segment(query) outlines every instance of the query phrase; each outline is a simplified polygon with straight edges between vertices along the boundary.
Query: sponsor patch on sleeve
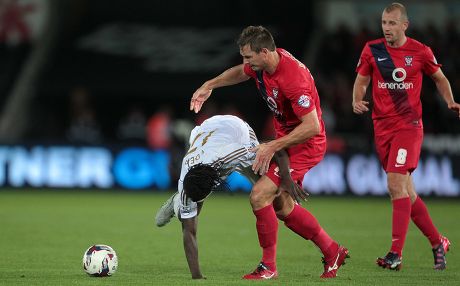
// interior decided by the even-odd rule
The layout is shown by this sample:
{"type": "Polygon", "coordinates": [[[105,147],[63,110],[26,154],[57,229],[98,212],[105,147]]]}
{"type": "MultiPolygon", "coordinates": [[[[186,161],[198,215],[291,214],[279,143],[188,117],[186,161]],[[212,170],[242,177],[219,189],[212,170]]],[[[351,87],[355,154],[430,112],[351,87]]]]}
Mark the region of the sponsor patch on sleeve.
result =
{"type": "Polygon", "coordinates": [[[302,107],[307,108],[310,106],[311,102],[310,97],[306,95],[301,95],[298,100],[298,105],[302,107]]]}

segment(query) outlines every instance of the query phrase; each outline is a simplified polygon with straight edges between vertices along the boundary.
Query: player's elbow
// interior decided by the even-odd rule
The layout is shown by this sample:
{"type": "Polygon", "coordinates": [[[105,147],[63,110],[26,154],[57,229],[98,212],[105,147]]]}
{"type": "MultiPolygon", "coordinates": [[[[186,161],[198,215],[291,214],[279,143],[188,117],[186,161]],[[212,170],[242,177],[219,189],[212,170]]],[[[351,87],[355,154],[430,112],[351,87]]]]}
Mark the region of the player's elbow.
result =
{"type": "Polygon", "coordinates": [[[296,140],[296,143],[299,143],[304,142],[309,139],[321,133],[321,129],[319,123],[318,123],[314,121],[309,124],[305,124],[304,127],[300,133],[299,132],[298,140],[296,140]]]}
{"type": "Polygon", "coordinates": [[[312,137],[317,135],[321,133],[321,127],[318,120],[314,120],[316,121],[313,121],[313,123],[310,127],[309,133],[311,136],[312,137]]]}
{"type": "Polygon", "coordinates": [[[310,138],[317,135],[321,133],[322,129],[320,122],[320,121],[315,110],[313,110],[313,111],[301,118],[302,122],[300,126],[302,135],[301,134],[302,140],[310,138]]]}
{"type": "Polygon", "coordinates": [[[316,135],[320,134],[322,130],[321,131],[321,127],[318,121],[315,125],[315,135],[316,135]]]}

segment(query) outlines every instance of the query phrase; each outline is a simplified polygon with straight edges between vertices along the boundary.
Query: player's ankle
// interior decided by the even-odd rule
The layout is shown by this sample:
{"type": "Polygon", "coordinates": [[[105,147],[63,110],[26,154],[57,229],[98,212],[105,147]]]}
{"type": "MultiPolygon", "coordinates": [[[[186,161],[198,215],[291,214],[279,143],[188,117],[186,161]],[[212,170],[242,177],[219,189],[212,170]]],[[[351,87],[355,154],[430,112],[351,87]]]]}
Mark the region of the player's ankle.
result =
{"type": "Polygon", "coordinates": [[[324,257],[327,261],[335,257],[339,249],[339,244],[337,242],[333,241],[327,249],[323,252],[324,257]]]}
{"type": "Polygon", "coordinates": [[[276,263],[274,262],[268,262],[262,261],[262,263],[266,266],[267,266],[270,271],[275,272],[276,270],[276,263]]]}

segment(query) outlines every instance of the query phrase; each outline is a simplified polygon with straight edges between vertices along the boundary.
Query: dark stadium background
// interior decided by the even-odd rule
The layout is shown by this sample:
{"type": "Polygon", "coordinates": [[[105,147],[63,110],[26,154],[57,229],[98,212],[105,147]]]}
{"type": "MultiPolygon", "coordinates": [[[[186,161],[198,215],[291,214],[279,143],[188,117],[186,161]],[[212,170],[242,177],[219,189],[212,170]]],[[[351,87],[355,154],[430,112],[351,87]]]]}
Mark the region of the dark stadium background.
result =
{"type": "MultiPolygon", "coordinates": [[[[287,49],[308,66],[315,78],[322,103],[323,114],[328,134],[328,154],[324,162],[313,170],[305,180],[305,186],[314,194],[386,195],[385,177],[374,155],[370,115],[354,116],[351,109],[351,96],[356,64],[364,42],[380,36],[380,15],[385,1],[184,1],[34,0],[0,2],[0,186],[7,189],[49,188],[56,189],[119,189],[152,191],[174,189],[189,131],[194,125],[215,114],[236,114],[252,124],[261,141],[271,138],[270,114],[251,81],[240,85],[216,90],[202,113],[196,115],[188,110],[189,100],[194,90],[206,80],[241,61],[235,41],[241,29],[248,25],[265,25],[274,33],[278,46],[287,49]]],[[[431,80],[425,77],[422,97],[424,112],[425,138],[421,163],[415,175],[417,189],[422,195],[460,196],[460,122],[446,107],[431,80]]],[[[460,94],[460,42],[460,3],[456,1],[406,1],[411,24],[407,34],[431,46],[451,84],[457,102],[460,94]]],[[[231,189],[247,191],[251,188],[241,177],[232,176],[231,189]]]]}
{"type": "MultiPolygon", "coordinates": [[[[189,111],[189,100],[196,88],[208,79],[242,61],[235,40],[246,25],[266,25],[273,33],[279,47],[286,48],[309,67],[316,81],[328,135],[327,157],[305,177],[304,184],[312,195],[302,205],[315,215],[330,235],[350,250],[351,258],[329,285],[458,285],[460,280],[460,258],[455,248],[460,242],[460,231],[458,227],[460,187],[460,121],[446,108],[430,79],[425,77],[422,96],[425,134],[421,163],[414,175],[417,191],[422,194],[436,226],[453,244],[447,256],[448,268],[444,271],[433,271],[431,245],[413,224],[409,227],[404,253],[403,269],[398,274],[376,267],[375,259],[387,249],[391,232],[391,204],[386,191],[386,178],[374,154],[370,113],[360,117],[352,114],[351,99],[356,64],[364,42],[380,36],[381,9],[392,1],[338,0],[334,1],[184,0],[0,0],[0,285],[242,285],[241,276],[254,267],[260,256],[254,217],[248,201],[249,183],[235,173],[229,179],[231,191],[243,194],[216,193],[207,200],[200,216],[198,238],[201,268],[207,280],[192,282],[183,250],[181,224],[176,218],[167,226],[159,228],[154,225],[155,213],[174,191],[190,129],[213,114],[236,114],[251,124],[262,141],[271,138],[270,115],[253,82],[215,90],[202,112],[196,115],[189,111]],[[108,244],[116,250],[120,265],[114,276],[100,279],[86,276],[82,266],[82,253],[92,244],[108,244]]],[[[411,23],[407,34],[431,46],[452,86],[456,99],[460,102],[460,1],[411,1],[402,2],[407,6],[411,23]]],[[[271,285],[326,285],[319,275],[323,270],[321,255],[313,244],[304,241],[280,223],[278,238],[278,280],[265,282],[271,285]]]]}

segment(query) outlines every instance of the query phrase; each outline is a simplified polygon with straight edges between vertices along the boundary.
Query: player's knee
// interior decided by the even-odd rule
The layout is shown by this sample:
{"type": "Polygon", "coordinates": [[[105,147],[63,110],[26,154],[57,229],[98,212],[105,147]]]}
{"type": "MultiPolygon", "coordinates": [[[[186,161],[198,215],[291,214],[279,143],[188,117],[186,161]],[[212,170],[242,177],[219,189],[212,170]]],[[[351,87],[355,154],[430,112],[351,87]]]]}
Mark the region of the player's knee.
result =
{"type": "Polygon", "coordinates": [[[269,179],[263,176],[253,187],[250,196],[250,201],[253,208],[255,210],[262,208],[272,203],[276,196],[277,186],[269,179]]]}
{"type": "Polygon", "coordinates": [[[261,188],[256,185],[254,185],[251,191],[250,196],[250,202],[252,206],[254,206],[261,203],[263,201],[263,197],[264,195],[261,188]]]}
{"type": "Polygon", "coordinates": [[[283,221],[284,221],[287,216],[289,215],[292,210],[284,209],[280,209],[282,210],[275,211],[277,218],[283,221]]]}
{"type": "Polygon", "coordinates": [[[263,187],[257,184],[253,186],[250,196],[250,202],[253,208],[254,209],[258,209],[266,206],[272,203],[273,199],[271,196],[263,187]]]}
{"type": "Polygon", "coordinates": [[[278,219],[283,220],[293,211],[294,207],[294,201],[290,196],[290,195],[284,192],[282,192],[273,202],[274,209],[278,219]]]}
{"type": "Polygon", "coordinates": [[[392,199],[397,199],[410,196],[408,195],[407,189],[405,185],[399,181],[393,180],[388,180],[388,188],[390,195],[392,199]]]}
{"type": "Polygon", "coordinates": [[[409,192],[409,196],[412,204],[413,203],[416,201],[416,200],[418,196],[417,195],[417,194],[409,192]]]}

